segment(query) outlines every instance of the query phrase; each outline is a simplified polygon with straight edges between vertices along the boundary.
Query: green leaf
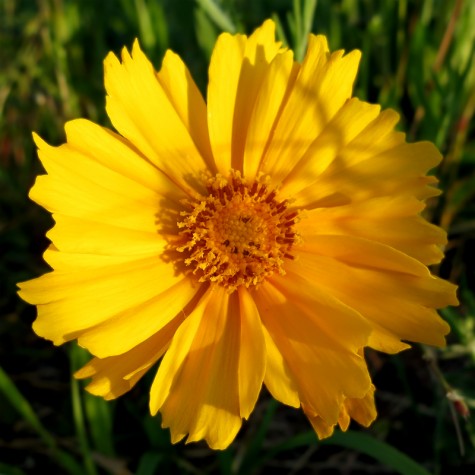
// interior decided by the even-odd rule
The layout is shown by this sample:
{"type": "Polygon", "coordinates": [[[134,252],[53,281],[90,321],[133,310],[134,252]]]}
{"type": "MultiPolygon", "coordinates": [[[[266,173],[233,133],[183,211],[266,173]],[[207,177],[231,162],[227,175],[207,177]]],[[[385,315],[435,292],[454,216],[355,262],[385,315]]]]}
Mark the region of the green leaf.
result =
{"type": "Polygon", "coordinates": [[[152,452],[147,452],[141,456],[137,470],[134,475],[152,475],[156,474],[159,466],[163,460],[163,454],[152,452]]]}
{"type": "Polygon", "coordinates": [[[3,475],[25,475],[25,472],[24,472],[18,468],[11,466],[7,464],[0,463],[0,474],[3,475]]]}
{"type": "Polygon", "coordinates": [[[382,464],[394,470],[402,475],[431,475],[426,469],[409,457],[394,447],[367,434],[354,431],[341,432],[337,431],[331,438],[321,441],[322,445],[336,445],[351,449],[367,455],[377,460],[382,464]]]}
{"type": "Polygon", "coordinates": [[[423,468],[423,467],[406,455],[383,441],[379,441],[370,435],[354,431],[348,431],[344,433],[338,431],[331,437],[322,441],[318,441],[313,431],[309,431],[288,439],[283,443],[271,450],[260,459],[261,463],[274,458],[277,454],[297,447],[310,446],[317,444],[326,445],[334,445],[351,449],[369,456],[378,461],[383,465],[393,470],[402,475],[432,475],[423,468]]]}

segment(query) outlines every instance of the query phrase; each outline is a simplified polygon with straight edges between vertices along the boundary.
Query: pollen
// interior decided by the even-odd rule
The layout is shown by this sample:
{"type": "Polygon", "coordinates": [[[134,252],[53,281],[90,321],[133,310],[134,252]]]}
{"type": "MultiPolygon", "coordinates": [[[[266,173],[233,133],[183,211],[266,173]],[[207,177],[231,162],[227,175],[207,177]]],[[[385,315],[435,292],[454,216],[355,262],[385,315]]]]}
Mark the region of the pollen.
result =
{"type": "Polygon", "coordinates": [[[265,179],[258,179],[249,184],[238,172],[232,171],[228,178],[218,175],[207,180],[208,195],[185,203],[188,210],[181,213],[182,219],[179,224],[182,245],[177,247],[178,252],[185,253],[184,263],[200,282],[212,282],[225,287],[231,292],[243,285],[248,288],[257,285],[274,273],[285,274],[283,267],[286,259],[293,259],[292,248],[298,238],[294,228],[299,212],[288,209],[288,200],[278,201],[276,189],[270,189],[265,179]]]}

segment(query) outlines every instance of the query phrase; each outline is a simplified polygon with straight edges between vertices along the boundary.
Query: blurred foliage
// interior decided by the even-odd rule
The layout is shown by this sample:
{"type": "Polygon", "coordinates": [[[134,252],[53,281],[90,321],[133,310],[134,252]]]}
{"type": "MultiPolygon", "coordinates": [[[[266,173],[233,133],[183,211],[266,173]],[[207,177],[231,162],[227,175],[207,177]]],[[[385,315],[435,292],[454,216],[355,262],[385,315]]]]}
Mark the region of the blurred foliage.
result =
{"type": "Polygon", "coordinates": [[[466,414],[475,408],[475,131],[473,119],[475,107],[475,2],[459,0],[389,0],[382,2],[367,0],[304,1],[296,0],[103,0],[0,0],[0,366],[0,473],[16,475],[44,473],[141,475],[181,473],[199,474],[298,473],[401,473],[414,474],[475,473],[475,427],[466,414]],[[332,49],[361,49],[364,53],[354,95],[400,111],[401,126],[411,140],[432,140],[446,157],[436,172],[445,193],[426,210],[429,218],[449,231],[446,261],[434,271],[460,285],[461,306],[442,311],[452,328],[448,346],[443,351],[420,347],[393,357],[372,352],[367,354],[378,390],[377,399],[380,417],[370,430],[338,434],[325,443],[317,443],[304,417],[297,411],[277,405],[264,394],[249,422],[229,449],[215,454],[202,444],[170,446],[168,431],[160,430],[159,419],[148,416],[147,401],[151,375],[121,400],[107,403],[82,391],[82,383],[71,380],[71,373],[88,358],[76,345],[57,349],[36,337],[30,328],[35,311],[17,299],[15,283],[38,275],[47,269],[40,256],[48,244],[44,232],[53,225],[50,216],[27,198],[28,191],[40,169],[30,134],[34,130],[52,144],[64,141],[64,121],[81,116],[109,126],[105,113],[102,62],[109,50],[117,53],[137,37],[158,70],[166,48],[174,49],[186,61],[200,88],[205,92],[207,64],[217,35],[223,30],[248,33],[270,16],[277,22],[280,39],[303,57],[308,31],[327,34],[332,49]]]}

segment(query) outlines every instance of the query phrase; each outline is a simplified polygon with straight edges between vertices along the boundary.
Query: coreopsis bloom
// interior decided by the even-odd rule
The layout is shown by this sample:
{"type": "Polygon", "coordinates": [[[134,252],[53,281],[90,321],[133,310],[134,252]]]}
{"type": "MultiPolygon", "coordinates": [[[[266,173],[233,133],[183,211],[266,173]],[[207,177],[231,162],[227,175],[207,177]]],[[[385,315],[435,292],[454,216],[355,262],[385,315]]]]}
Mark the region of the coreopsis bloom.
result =
{"type": "Polygon", "coordinates": [[[301,64],[274,37],[274,23],[268,20],[250,36],[221,34],[212,54],[206,104],[180,57],[168,51],[158,74],[135,42],[131,54],[124,48],[121,61],[112,53],[105,60],[106,109],[117,133],[83,119],[66,123],[67,143],[55,148],[34,136],[47,174],[37,178],[30,197],[52,213],[56,224],[47,235],[52,243],[44,256],[53,271],[21,285],[20,296],[39,307],[34,331],[58,345],[73,339],[95,356],[75,377],[92,379],[87,390],[110,400],[130,390],[145,373],[161,359],[150,393],[151,414],[161,413],[163,426],[171,429],[172,442],[205,440],[212,448],[225,449],[252,412],[263,383],[276,399],[289,406],[302,407],[320,438],[330,435],[337,424],[345,431],[351,418],[366,426],[375,418],[373,387],[363,354],[365,346],[393,354],[409,347],[406,341],[442,346],[449,328],[434,309],[457,303],[454,285],[431,275],[426,265],[441,261],[445,232],[420,217],[426,199],[437,194],[435,177],[425,175],[442,159],[435,146],[426,142],[407,144],[403,133],[394,131],[398,113],[351,97],[361,53],[330,52],[325,37],[310,35],[307,54],[301,64]]]}

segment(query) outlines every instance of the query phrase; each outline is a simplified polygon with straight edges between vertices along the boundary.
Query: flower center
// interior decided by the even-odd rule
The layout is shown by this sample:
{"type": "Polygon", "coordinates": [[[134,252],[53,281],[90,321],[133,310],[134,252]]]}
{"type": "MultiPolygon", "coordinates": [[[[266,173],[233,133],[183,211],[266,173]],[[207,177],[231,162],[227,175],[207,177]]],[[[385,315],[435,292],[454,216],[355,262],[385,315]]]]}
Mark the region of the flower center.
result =
{"type": "Polygon", "coordinates": [[[285,258],[292,259],[291,249],[297,237],[293,228],[298,215],[298,211],[288,211],[288,200],[280,201],[276,200],[276,190],[269,190],[264,180],[257,180],[250,184],[237,172],[233,171],[228,179],[218,175],[207,181],[208,197],[185,203],[190,210],[181,213],[183,220],[178,223],[182,240],[186,244],[176,247],[178,251],[188,254],[184,261],[201,282],[210,281],[228,288],[231,292],[241,285],[248,287],[258,284],[274,272],[285,273],[282,267],[285,258]]]}

